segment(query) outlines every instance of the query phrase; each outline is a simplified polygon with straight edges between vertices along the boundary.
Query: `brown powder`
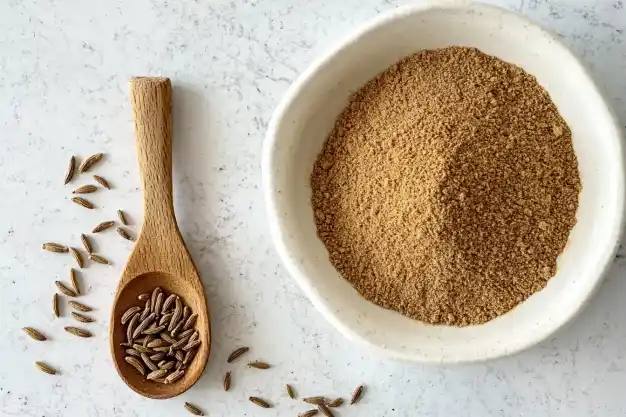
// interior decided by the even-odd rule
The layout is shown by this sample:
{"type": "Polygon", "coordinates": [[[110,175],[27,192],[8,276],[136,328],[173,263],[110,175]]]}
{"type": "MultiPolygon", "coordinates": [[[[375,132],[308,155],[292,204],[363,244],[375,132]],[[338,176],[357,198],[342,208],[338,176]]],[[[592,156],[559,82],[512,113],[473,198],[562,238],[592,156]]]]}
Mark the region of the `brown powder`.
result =
{"type": "Polygon", "coordinates": [[[367,300],[427,323],[462,326],[483,323],[507,312],[544,286],[555,273],[557,256],[563,251],[575,218],[581,186],[569,129],[546,92],[532,76],[515,66],[471,48],[452,47],[413,54],[386,70],[353,95],[347,108],[342,112],[315,163],[311,179],[313,205],[318,233],[328,250],[332,264],[367,300]]]}

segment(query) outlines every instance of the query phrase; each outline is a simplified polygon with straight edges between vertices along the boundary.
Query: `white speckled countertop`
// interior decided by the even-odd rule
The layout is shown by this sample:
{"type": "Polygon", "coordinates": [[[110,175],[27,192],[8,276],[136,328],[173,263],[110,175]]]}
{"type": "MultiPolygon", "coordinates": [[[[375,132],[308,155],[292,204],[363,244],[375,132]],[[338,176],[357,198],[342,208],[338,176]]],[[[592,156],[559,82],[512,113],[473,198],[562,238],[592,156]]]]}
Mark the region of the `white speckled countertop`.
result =
{"type": "MultiPolygon", "coordinates": [[[[359,406],[340,408],[340,416],[524,416],[626,416],[626,279],[626,250],[621,250],[607,279],[582,316],[550,340],[519,355],[486,364],[447,368],[425,367],[394,363],[374,356],[345,340],[316,312],[278,262],[266,227],[260,185],[260,153],[264,133],[274,107],[292,80],[319,53],[363,21],[402,2],[371,0],[254,1],[68,0],[2,0],[0,8],[0,320],[0,416],[185,416],[184,400],[198,404],[211,416],[294,416],[306,407],[285,397],[283,383],[290,382],[303,394],[349,395],[354,386],[365,382],[369,391],[359,406]],[[78,236],[100,221],[113,218],[118,207],[127,210],[135,231],[141,219],[140,191],[127,92],[127,78],[138,73],[171,76],[175,85],[174,180],[176,208],[181,231],[203,278],[212,315],[213,343],[211,360],[201,381],[181,397],[165,401],[146,400],[127,389],[114,370],[108,348],[108,315],[118,277],[131,245],[109,230],[96,238],[97,250],[115,260],[113,267],[89,265],[82,274],[86,294],[80,300],[95,307],[94,338],[79,340],[61,330],[71,319],[51,317],[51,300],[55,279],[67,279],[70,257],[41,252],[41,243],[50,240],[79,246],[78,236]],[[90,212],[69,202],[71,186],[61,186],[69,155],[84,155],[103,150],[107,159],[93,170],[109,179],[114,189],[93,195],[98,209],[90,212]],[[250,356],[274,363],[273,370],[252,372],[239,363],[230,366],[224,361],[232,348],[243,345],[253,347],[250,356]],[[43,343],[31,341],[19,329],[25,325],[41,329],[52,339],[43,343]],[[259,409],[246,400],[251,394],[266,397],[276,403],[273,410],[259,409]],[[34,360],[44,360],[60,369],[61,375],[49,376],[35,369],[34,360]],[[226,394],[221,389],[222,374],[233,370],[233,388],[226,394]]],[[[614,0],[510,0],[491,2],[518,10],[553,29],[583,57],[606,92],[623,124],[626,118],[626,2],[614,0]]],[[[86,176],[72,184],[87,183],[86,176]]]]}

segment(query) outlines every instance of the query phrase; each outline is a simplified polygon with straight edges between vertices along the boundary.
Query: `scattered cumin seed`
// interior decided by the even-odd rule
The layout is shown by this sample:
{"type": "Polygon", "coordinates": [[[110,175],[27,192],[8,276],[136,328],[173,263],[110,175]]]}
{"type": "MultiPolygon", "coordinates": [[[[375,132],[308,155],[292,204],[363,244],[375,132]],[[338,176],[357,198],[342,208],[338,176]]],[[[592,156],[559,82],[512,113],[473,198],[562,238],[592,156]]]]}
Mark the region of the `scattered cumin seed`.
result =
{"type": "Polygon", "coordinates": [[[70,278],[73,290],[77,296],[81,294],[78,284],[77,279],[77,275],[75,269],[71,268],[70,269],[70,278]]]}
{"type": "Polygon", "coordinates": [[[105,188],[108,190],[110,190],[110,188],[109,184],[103,177],[96,175],[94,175],[93,178],[100,184],[105,188]]]}
{"type": "Polygon", "coordinates": [[[66,246],[55,243],[50,242],[48,243],[44,243],[42,247],[44,250],[52,252],[61,253],[66,253],[70,250],[66,246]]]}
{"type": "Polygon", "coordinates": [[[55,293],[53,295],[53,301],[52,303],[54,316],[58,318],[60,315],[58,303],[58,295],[59,294],[55,293]]]}
{"type": "Polygon", "coordinates": [[[83,312],[87,312],[92,311],[92,308],[81,303],[74,301],[69,301],[68,304],[73,308],[83,312]]]}
{"type": "Polygon", "coordinates": [[[90,209],[94,209],[95,206],[89,201],[81,197],[74,197],[70,199],[75,203],[85,208],[90,209]]]}
{"type": "Polygon", "coordinates": [[[223,387],[224,391],[229,391],[231,384],[231,372],[229,371],[225,373],[223,380],[223,387]]]}
{"type": "Polygon", "coordinates": [[[105,258],[99,255],[94,254],[90,254],[89,257],[90,260],[97,263],[106,265],[110,265],[110,262],[105,258]]]}
{"type": "Polygon", "coordinates": [[[114,225],[114,221],[104,221],[95,226],[92,230],[92,233],[97,233],[104,230],[109,228],[114,225]]]}
{"type": "Polygon", "coordinates": [[[72,194],[86,194],[93,193],[97,191],[97,187],[93,185],[84,185],[72,191],[72,194]]]}
{"type": "Polygon", "coordinates": [[[264,362],[260,362],[256,361],[257,362],[251,362],[247,364],[248,367],[253,368],[265,370],[270,368],[271,366],[268,364],[264,362]]]}
{"type": "Polygon", "coordinates": [[[118,217],[120,221],[121,224],[125,226],[128,225],[124,212],[120,209],[121,210],[117,210],[118,217]]]}
{"type": "Polygon", "coordinates": [[[79,268],[83,268],[84,264],[84,262],[82,256],[79,251],[72,247],[69,247],[68,249],[70,253],[76,262],[79,268]]]}
{"type": "Polygon", "coordinates": [[[88,238],[85,234],[81,234],[81,241],[84,247],[88,254],[91,254],[92,252],[92,246],[88,238]]]}
{"type": "Polygon", "coordinates": [[[30,327],[24,327],[23,330],[25,333],[33,339],[39,341],[44,341],[48,339],[42,334],[38,331],[30,327]]]}
{"type": "Polygon", "coordinates": [[[94,319],[90,317],[80,314],[76,312],[71,312],[71,315],[77,320],[84,323],[89,323],[94,321],[94,319]]]}
{"type": "Polygon", "coordinates": [[[102,159],[103,155],[102,153],[98,153],[88,157],[88,158],[83,161],[79,167],[79,172],[83,173],[87,171],[90,167],[102,159]]]}
{"type": "Polygon", "coordinates": [[[74,291],[66,286],[66,285],[59,281],[55,281],[55,283],[60,292],[70,297],[76,297],[77,295],[74,291]]]}
{"type": "Polygon", "coordinates": [[[68,167],[64,181],[64,185],[68,184],[72,179],[74,175],[75,169],[75,156],[72,155],[70,159],[68,167]]]}
{"type": "Polygon", "coordinates": [[[319,404],[318,406],[318,410],[326,417],[334,417],[334,415],[332,411],[325,405],[323,404],[319,404]]]}
{"type": "Polygon", "coordinates": [[[229,356],[227,360],[228,363],[231,363],[244,354],[249,351],[249,347],[240,347],[233,351],[229,356]]]}
{"type": "Polygon", "coordinates": [[[194,405],[187,402],[185,402],[184,407],[192,414],[199,416],[204,416],[204,414],[199,408],[194,405]]]}
{"type": "Polygon", "coordinates": [[[364,387],[363,385],[360,385],[353,391],[350,402],[350,405],[354,404],[360,400],[361,399],[364,387]]]}
{"type": "Polygon", "coordinates": [[[135,239],[131,236],[130,236],[126,230],[121,227],[117,227],[117,233],[123,238],[130,241],[135,241],[135,239]]]}
{"type": "Polygon", "coordinates": [[[251,396],[248,400],[260,407],[266,408],[270,408],[273,406],[266,401],[265,400],[258,397],[251,396]]]}
{"type": "Polygon", "coordinates": [[[71,326],[65,326],[64,329],[69,333],[73,334],[73,335],[85,338],[91,337],[92,335],[89,331],[75,327],[71,326]]]}
{"type": "Polygon", "coordinates": [[[339,397],[332,401],[327,404],[329,408],[330,407],[337,407],[341,406],[344,402],[343,398],[341,398],[339,397]]]}
{"type": "Polygon", "coordinates": [[[36,363],[35,361],[36,366],[42,371],[49,374],[54,375],[58,372],[55,369],[41,361],[37,361],[36,363]]]}
{"type": "Polygon", "coordinates": [[[320,396],[314,396],[312,397],[307,397],[303,398],[303,401],[307,403],[317,405],[322,404],[326,404],[328,401],[326,397],[320,396]]]}

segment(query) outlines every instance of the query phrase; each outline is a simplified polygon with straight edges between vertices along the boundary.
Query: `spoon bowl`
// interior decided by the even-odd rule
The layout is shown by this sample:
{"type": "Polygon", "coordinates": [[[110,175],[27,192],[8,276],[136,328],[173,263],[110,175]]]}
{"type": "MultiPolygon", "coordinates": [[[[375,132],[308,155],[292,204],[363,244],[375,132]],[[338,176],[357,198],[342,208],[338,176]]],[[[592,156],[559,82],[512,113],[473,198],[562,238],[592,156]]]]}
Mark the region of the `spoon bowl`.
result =
{"type": "MultiPolygon", "coordinates": [[[[119,296],[117,297],[111,321],[115,321],[121,325],[112,326],[113,332],[111,336],[113,357],[119,373],[125,383],[135,391],[144,396],[157,399],[171,398],[182,393],[188,389],[195,383],[202,373],[209,356],[210,346],[208,334],[201,336],[203,343],[199,346],[197,354],[188,367],[184,376],[173,384],[162,384],[147,380],[131,366],[125,362],[125,347],[119,345],[125,341],[126,335],[124,327],[120,324],[121,317],[127,309],[133,306],[142,306],[143,302],[138,301],[137,294],[151,293],[154,288],[158,286],[167,294],[175,293],[180,296],[182,302],[194,312],[201,311],[206,305],[205,299],[194,292],[185,292],[176,281],[176,277],[164,272],[150,272],[140,275],[129,281],[123,288],[119,288],[119,296]]],[[[199,314],[195,326],[202,334],[201,329],[209,329],[208,315],[199,314]]]]}
{"type": "Polygon", "coordinates": [[[202,375],[209,357],[211,340],[209,314],[202,284],[192,260],[178,229],[174,213],[172,196],[171,117],[171,82],[166,78],[139,77],[131,80],[131,95],[137,148],[144,194],[144,222],[133,251],[130,256],[119,283],[113,306],[110,327],[110,342],[113,359],[119,375],[128,386],[136,392],[146,397],[158,399],[170,398],[186,392],[202,375]],[[125,361],[126,348],[120,344],[126,342],[126,330],[120,319],[127,308],[144,305],[137,298],[140,294],[152,292],[157,286],[167,293],[177,294],[185,305],[189,306],[192,313],[198,314],[195,326],[201,342],[195,356],[188,365],[182,378],[171,384],[165,384],[147,380],[125,361]]]}

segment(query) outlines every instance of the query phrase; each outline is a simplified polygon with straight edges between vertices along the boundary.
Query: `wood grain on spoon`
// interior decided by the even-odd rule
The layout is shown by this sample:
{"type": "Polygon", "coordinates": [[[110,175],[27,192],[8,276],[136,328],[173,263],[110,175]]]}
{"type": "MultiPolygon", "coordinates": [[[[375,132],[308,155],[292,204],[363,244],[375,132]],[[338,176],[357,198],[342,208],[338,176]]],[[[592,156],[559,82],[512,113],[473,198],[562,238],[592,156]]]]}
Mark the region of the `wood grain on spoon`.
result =
{"type": "Polygon", "coordinates": [[[170,80],[166,78],[140,77],[131,80],[130,87],[137,150],[144,194],[144,222],[133,251],[128,260],[118,286],[111,317],[110,330],[110,340],[113,357],[119,375],[130,388],[144,396],[152,398],[169,398],[180,394],[188,389],[198,380],[205,368],[211,345],[209,314],[203,289],[198,273],[186,248],[177,226],[173,208],[172,189],[172,129],[171,110],[172,90],[170,80]],[[178,294],[197,316],[196,325],[201,343],[195,357],[188,367],[183,377],[173,384],[164,384],[148,381],[124,360],[125,350],[119,344],[125,341],[125,332],[120,318],[128,308],[138,304],[137,296],[142,293],[151,292],[157,285],[168,293],[178,294]]]}

